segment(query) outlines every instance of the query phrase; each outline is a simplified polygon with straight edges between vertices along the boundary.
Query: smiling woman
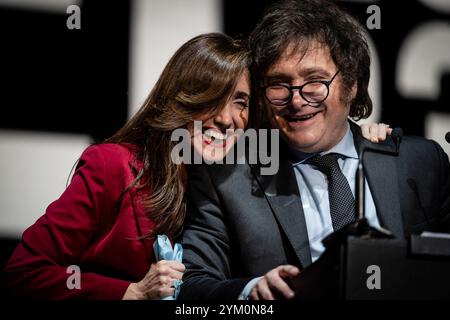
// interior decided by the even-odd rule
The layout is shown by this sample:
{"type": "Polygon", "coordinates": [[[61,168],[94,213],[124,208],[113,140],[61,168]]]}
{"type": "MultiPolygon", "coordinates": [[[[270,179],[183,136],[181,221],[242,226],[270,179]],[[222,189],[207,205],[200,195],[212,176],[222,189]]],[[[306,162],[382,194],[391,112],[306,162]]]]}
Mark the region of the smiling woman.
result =
{"type": "Polygon", "coordinates": [[[238,136],[234,133],[236,129],[243,129],[247,126],[250,95],[250,78],[248,70],[244,70],[240,76],[228,99],[222,107],[220,111],[214,115],[206,115],[200,118],[206,118],[202,123],[202,131],[196,134],[191,125],[190,128],[193,137],[192,142],[195,151],[199,153],[206,161],[215,161],[222,160],[237,140],[238,136]]]}
{"type": "MultiPolygon", "coordinates": [[[[248,68],[248,53],[242,45],[226,35],[216,33],[200,35],[185,43],[172,57],[141,109],[115,134],[104,142],[88,147],[81,156],[70,184],[60,198],[48,206],[45,214],[32,226],[24,232],[22,240],[6,266],[2,282],[15,296],[28,298],[51,299],[81,298],[86,299],[157,299],[174,294],[174,281],[181,279],[185,267],[179,262],[163,260],[156,263],[153,247],[155,236],[162,233],[167,235],[173,240],[180,232],[185,214],[186,165],[172,162],[170,154],[176,142],[170,140],[172,132],[180,128],[189,129],[194,120],[202,120],[204,125],[198,140],[202,145],[213,145],[215,149],[225,151],[235,142],[234,136],[222,140],[227,129],[244,129],[248,122],[248,103],[250,94],[248,68]],[[81,277],[79,287],[68,286],[67,266],[77,266],[81,277]]],[[[204,156],[217,156],[213,152],[204,156]]]]}

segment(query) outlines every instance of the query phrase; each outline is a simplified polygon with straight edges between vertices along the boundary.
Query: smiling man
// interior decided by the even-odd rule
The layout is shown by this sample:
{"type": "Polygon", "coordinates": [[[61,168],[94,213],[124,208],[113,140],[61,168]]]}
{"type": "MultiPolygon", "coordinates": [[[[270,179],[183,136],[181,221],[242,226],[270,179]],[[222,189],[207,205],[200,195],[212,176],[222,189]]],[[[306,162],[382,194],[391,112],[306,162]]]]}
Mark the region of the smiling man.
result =
{"type": "Polygon", "coordinates": [[[319,0],[288,1],[276,2],[267,12],[250,36],[250,44],[254,61],[252,70],[253,86],[252,96],[257,97],[258,108],[272,128],[279,129],[283,142],[278,173],[267,176],[261,175],[261,165],[219,166],[195,170],[191,173],[188,211],[183,240],[186,271],[180,297],[189,299],[228,298],[273,299],[277,297],[293,298],[294,294],[285,279],[299,275],[301,270],[318,259],[324,250],[322,240],[329,234],[356,220],[355,203],[355,174],[358,163],[358,151],[365,147],[381,151],[366,154],[364,161],[367,178],[365,206],[366,217],[372,226],[388,229],[398,238],[425,231],[450,231],[450,171],[448,157],[437,143],[422,138],[393,136],[378,144],[363,139],[360,127],[350,120],[368,117],[372,109],[372,103],[368,93],[370,70],[370,55],[363,28],[350,16],[334,4],[319,0]]]}
{"type": "Polygon", "coordinates": [[[264,90],[265,98],[269,105],[269,119],[274,127],[280,128],[283,138],[292,148],[311,153],[330,149],[342,139],[348,128],[347,120],[349,112],[349,102],[354,98],[348,96],[348,92],[343,92],[339,71],[331,58],[328,47],[321,44],[317,41],[313,41],[309,46],[300,50],[293,45],[288,46],[277,61],[269,68],[264,78],[265,85],[264,90]]]}

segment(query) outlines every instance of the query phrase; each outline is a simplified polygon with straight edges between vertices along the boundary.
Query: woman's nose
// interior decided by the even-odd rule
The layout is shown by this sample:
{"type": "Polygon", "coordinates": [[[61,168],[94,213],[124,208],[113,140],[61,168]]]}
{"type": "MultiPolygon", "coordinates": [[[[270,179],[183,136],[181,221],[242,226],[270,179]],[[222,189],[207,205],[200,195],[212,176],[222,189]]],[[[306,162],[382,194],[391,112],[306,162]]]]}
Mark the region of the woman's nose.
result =
{"type": "Polygon", "coordinates": [[[215,123],[220,126],[223,128],[221,129],[226,129],[231,127],[233,120],[230,108],[229,106],[225,106],[214,118],[215,123]]]}

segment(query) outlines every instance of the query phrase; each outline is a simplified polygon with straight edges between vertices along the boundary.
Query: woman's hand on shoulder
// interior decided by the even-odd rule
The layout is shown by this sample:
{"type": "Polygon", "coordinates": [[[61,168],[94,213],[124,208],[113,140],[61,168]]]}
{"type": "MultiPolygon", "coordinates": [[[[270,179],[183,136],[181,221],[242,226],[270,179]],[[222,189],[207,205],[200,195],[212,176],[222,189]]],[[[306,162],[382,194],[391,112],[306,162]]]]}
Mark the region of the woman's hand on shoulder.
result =
{"type": "Polygon", "coordinates": [[[364,138],[373,142],[376,143],[386,140],[387,135],[389,135],[392,133],[392,129],[389,125],[382,123],[373,123],[369,124],[362,124],[361,126],[362,134],[364,138]]]}
{"type": "Polygon", "coordinates": [[[137,300],[160,299],[174,294],[174,282],[177,280],[181,280],[185,269],[185,266],[181,263],[169,260],[162,260],[152,264],[149,270],[143,279],[139,282],[130,284],[122,299],[125,300],[137,300]]]}

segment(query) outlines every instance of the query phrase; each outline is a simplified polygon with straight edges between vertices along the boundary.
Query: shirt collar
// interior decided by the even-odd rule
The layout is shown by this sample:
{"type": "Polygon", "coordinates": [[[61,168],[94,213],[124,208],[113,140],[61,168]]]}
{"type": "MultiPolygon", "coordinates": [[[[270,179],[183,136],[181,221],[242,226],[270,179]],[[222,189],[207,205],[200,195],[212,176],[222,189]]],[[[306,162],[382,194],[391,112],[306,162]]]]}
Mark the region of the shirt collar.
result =
{"type": "Polygon", "coordinates": [[[348,124],[346,132],[343,138],[335,146],[328,150],[323,152],[317,153],[305,153],[294,149],[289,147],[289,153],[291,161],[294,166],[300,164],[304,162],[308,159],[316,155],[322,155],[330,153],[336,153],[341,154],[347,158],[359,159],[354,145],[353,134],[350,129],[350,127],[348,124]]]}

